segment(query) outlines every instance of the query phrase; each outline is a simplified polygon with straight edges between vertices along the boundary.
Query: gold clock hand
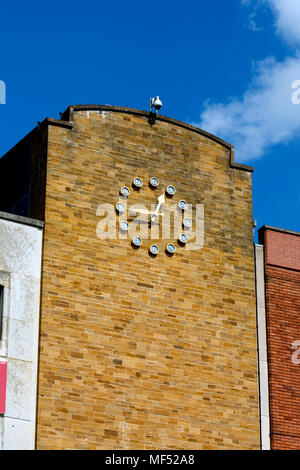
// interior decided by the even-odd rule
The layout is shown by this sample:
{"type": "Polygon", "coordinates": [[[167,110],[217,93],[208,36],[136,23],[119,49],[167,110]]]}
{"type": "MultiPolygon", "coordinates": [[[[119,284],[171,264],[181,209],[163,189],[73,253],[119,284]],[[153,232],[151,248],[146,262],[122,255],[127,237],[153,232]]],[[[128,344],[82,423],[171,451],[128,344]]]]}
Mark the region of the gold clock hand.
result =
{"type": "Polygon", "coordinates": [[[158,212],[161,206],[161,205],[165,203],[165,193],[162,194],[162,195],[158,197],[158,202],[155,212],[152,214],[151,219],[153,220],[159,212],[158,212]]]}
{"type": "MultiPolygon", "coordinates": [[[[130,209],[133,211],[138,212],[144,214],[152,215],[154,214],[150,211],[142,209],[138,209],[139,208],[135,209],[130,209]]],[[[161,215],[164,213],[159,213],[157,214],[161,215]]]]}

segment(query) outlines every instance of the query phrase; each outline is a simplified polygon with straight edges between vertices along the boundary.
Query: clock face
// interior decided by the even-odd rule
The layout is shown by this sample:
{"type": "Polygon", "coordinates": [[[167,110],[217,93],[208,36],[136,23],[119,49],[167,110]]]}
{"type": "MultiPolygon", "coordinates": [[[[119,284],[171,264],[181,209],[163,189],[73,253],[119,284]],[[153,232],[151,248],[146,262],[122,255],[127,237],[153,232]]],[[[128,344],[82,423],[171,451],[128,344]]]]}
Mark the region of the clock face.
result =
{"type": "MultiPolygon", "coordinates": [[[[135,208],[133,210],[148,217],[148,222],[152,227],[152,224],[159,224],[162,219],[170,210],[174,210],[174,205],[171,208],[167,201],[175,197],[176,189],[173,184],[167,184],[163,192],[159,194],[155,201],[156,205],[152,205],[152,210],[148,210],[135,208]]],[[[125,185],[120,188],[119,192],[124,202],[118,200],[115,205],[116,211],[120,218],[119,224],[119,228],[124,234],[129,231],[129,223],[125,220],[122,219],[126,209],[125,199],[130,199],[130,189],[125,185]]],[[[177,247],[184,247],[188,242],[188,236],[185,232],[178,234],[176,242],[168,242],[164,247],[164,251],[169,255],[173,255],[176,251],[177,247]]],[[[147,191],[147,185],[144,185],[141,177],[137,176],[132,179],[132,186],[135,192],[140,192],[140,190],[143,186],[147,191]]],[[[155,257],[161,252],[160,247],[158,243],[152,244],[150,243],[148,247],[149,254],[155,257]]],[[[157,191],[160,184],[159,179],[155,176],[151,176],[148,181],[150,189],[157,191]]],[[[180,198],[175,205],[178,213],[183,214],[188,205],[186,201],[180,198]]],[[[138,248],[142,245],[143,241],[141,236],[136,235],[131,238],[131,243],[133,247],[138,248]]],[[[192,225],[192,221],[189,217],[184,217],[182,224],[183,229],[189,229],[192,225]]]]}

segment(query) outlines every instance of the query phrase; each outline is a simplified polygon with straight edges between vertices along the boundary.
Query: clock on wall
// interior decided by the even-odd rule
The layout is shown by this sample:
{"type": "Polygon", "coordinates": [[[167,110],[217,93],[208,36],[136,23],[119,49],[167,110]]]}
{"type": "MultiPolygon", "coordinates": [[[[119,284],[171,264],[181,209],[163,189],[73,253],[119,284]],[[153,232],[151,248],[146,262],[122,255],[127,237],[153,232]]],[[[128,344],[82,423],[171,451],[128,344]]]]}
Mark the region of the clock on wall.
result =
{"type": "MultiPolygon", "coordinates": [[[[174,185],[168,184],[165,188],[162,194],[158,195],[155,210],[150,211],[143,209],[134,208],[134,211],[138,213],[150,216],[150,225],[159,219],[159,218],[165,214],[160,209],[166,209],[166,200],[174,197],[176,193],[176,189],[174,185]]],[[[183,218],[182,226],[183,232],[179,234],[176,242],[168,242],[164,247],[166,253],[173,256],[176,251],[177,247],[184,247],[188,242],[188,235],[186,231],[192,227],[192,220],[188,217],[183,218]]],[[[131,191],[128,186],[122,186],[119,191],[124,201],[119,200],[115,204],[116,213],[120,216],[124,213],[126,206],[124,199],[130,198],[131,191]]],[[[144,184],[142,178],[138,177],[135,177],[132,182],[132,188],[136,191],[140,191],[144,184]]],[[[156,242],[149,245],[149,254],[156,257],[160,252],[160,244],[156,242]]],[[[143,240],[141,236],[136,235],[130,240],[133,247],[138,248],[143,244],[143,240]]],[[[119,225],[120,232],[126,233],[129,229],[129,223],[125,220],[120,220],[119,225]]],[[[159,185],[159,179],[153,176],[149,180],[149,187],[152,189],[156,189],[159,185]]],[[[178,209],[182,212],[187,208],[188,204],[185,200],[182,199],[177,202],[178,209]]]]}

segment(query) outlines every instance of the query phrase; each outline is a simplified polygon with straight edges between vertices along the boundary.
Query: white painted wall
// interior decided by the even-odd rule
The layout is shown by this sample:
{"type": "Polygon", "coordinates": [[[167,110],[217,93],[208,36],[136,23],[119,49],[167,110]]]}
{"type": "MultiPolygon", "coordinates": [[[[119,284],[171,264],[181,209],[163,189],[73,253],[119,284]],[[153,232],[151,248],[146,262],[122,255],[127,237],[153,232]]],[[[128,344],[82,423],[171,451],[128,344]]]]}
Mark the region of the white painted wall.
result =
{"type": "Polygon", "coordinates": [[[43,232],[41,228],[28,224],[31,220],[23,218],[10,216],[3,218],[3,213],[0,213],[0,284],[5,285],[4,296],[4,311],[2,339],[0,341],[0,360],[7,361],[7,377],[6,410],[4,415],[0,415],[0,449],[7,450],[29,450],[35,448],[36,402],[37,390],[37,377],[40,291],[42,243],[43,232]],[[20,219],[27,223],[19,223],[20,219]]]}
{"type": "Polygon", "coordinates": [[[268,367],[267,346],[266,316],[265,301],[265,288],[264,265],[264,247],[261,245],[256,245],[255,248],[256,270],[256,292],[257,314],[258,344],[259,368],[260,401],[261,438],[262,450],[270,450],[270,428],[269,405],[268,367]]]}

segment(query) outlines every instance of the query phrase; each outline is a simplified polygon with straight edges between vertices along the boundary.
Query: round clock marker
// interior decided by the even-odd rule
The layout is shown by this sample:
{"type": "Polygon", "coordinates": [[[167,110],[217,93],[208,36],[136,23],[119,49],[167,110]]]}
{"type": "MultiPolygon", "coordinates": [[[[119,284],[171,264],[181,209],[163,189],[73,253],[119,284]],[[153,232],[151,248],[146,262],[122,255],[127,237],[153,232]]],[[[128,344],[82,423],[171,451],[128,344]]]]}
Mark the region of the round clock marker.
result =
{"type": "Polygon", "coordinates": [[[186,217],[187,218],[184,218],[183,222],[183,226],[187,228],[190,228],[192,226],[192,222],[191,219],[190,219],[186,217]]]}
{"type": "Polygon", "coordinates": [[[183,200],[180,200],[178,203],[178,207],[182,210],[184,210],[187,206],[187,202],[183,200]]]}
{"type": "Polygon", "coordinates": [[[188,240],[188,236],[184,233],[181,233],[178,238],[178,239],[182,244],[186,244],[188,240]]]}
{"type": "Polygon", "coordinates": [[[170,196],[173,196],[174,195],[176,191],[174,186],[170,185],[168,185],[166,189],[166,193],[170,196]]]}
{"type": "Polygon", "coordinates": [[[150,185],[153,187],[157,187],[159,185],[159,181],[156,177],[152,177],[150,180],[150,185]]]}
{"type": "Polygon", "coordinates": [[[120,194],[126,197],[128,197],[130,193],[130,191],[128,187],[124,186],[123,186],[120,191],[120,194]]]}
{"type": "Polygon", "coordinates": [[[122,221],[120,224],[120,229],[123,231],[128,231],[129,227],[129,225],[126,221],[122,221]]]}
{"type": "Polygon", "coordinates": [[[169,243],[166,248],[166,251],[171,254],[173,254],[176,250],[176,248],[174,244],[170,243],[169,243]]]}
{"type": "Polygon", "coordinates": [[[134,177],[133,184],[136,188],[141,188],[143,184],[142,179],[138,177],[136,177],[135,179],[134,177]]]}
{"type": "Polygon", "coordinates": [[[123,213],[125,209],[125,207],[123,203],[119,202],[117,203],[116,204],[116,209],[119,213],[123,213]]]}
{"type": "Polygon", "coordinates": [[[142,242],[142,239],[140,237],[136,236],[134,237],[133,237],[132,241],[133,245],[135,245],[137,247],[141,246],[142,242]]]}
{"type": "Polygon", "coordinates": [[[153,255],[157,255],[159,253],[159,249],[157,245],[156,244],[152,244],[149,249],[149,250],[153,255]]]}

